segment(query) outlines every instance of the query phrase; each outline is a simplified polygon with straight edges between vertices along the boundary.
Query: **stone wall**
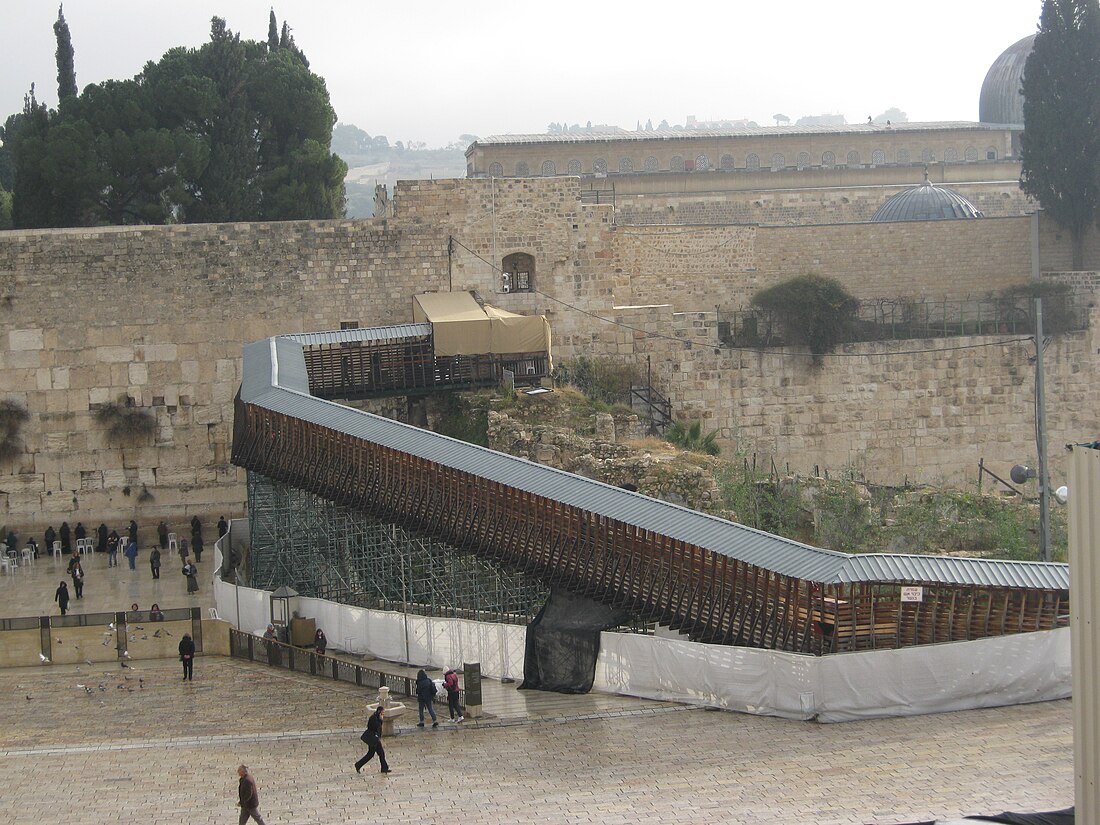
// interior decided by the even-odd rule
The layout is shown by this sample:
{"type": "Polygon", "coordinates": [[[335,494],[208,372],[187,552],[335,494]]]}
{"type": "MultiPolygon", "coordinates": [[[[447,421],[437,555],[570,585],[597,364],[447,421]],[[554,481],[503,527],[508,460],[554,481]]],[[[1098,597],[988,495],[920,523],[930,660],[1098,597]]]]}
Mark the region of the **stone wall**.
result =
{"type": "Polygon", "coordinates": [[[412,293],[446,287],[446,237],[418,224],[395,229],[384,222],[338,221],[67,230],[0,233],[0,383],[4,397],[25,406],[32,416],[21,432],[26,451],[0,466],[0,520],[24,534],[64,520],[121,527],[132,517],[145,526],[164,518],[181,527],[195,511],[208,520],[243,513],[243,472],[229,464],[232,401],[240,382],[242,344],[279,333],[336,328],[345,320],[367,325],[410,321],[412,293]],[[120,443],[110,441],[95,415],[99,407],[124,397],[156,417],[154,436],[120,443]]]}
{"type": "MultiPolygon", "coordinates": [[[[21,430],[25,451],[0,463],[0,520],[22,534],[64,521],[119,526],[134,516],[143,526],[167,518],[178,530],[194,512],[208,520],[242,513],[242,474],[229,463],[232,409],[243,343],[281,333],[407,322],[413,293],[472,289],[503,309],[548,315],[554,332],[555,358],[607,353],[642,364],[651,355],[660,387],[678,410],[699,411],[729,442],[821,464],[869,466],[878,477],[965,477],[980,456],[1019,460],[1031,455],[1028,347],[1021,345],[909,356],[896,353],[958,345],[960,340],[882,345],[813,369],[802,354],[733,352],[717,344],[715,307],[736,308],[761,287],[806,271],[837,276],[858,296],[964,297],[1023,282],[1030,274],[1030,221],[1020,217],[958,222],[771,227],[737,226],[615,226],[615,206],[582,202],[577,178],[409,182],[393,194],[391,218],[373,220],[0,232],[0,396],[25,406],[32,416],[21,430]],[[95,412],[122,397],[156,417],[153,436],[121,443],[110,441],[95,412]],[[503,294],[497,266],[513,251],[535,257],[534,292],[503,294]]],[[[1096,437],[1095,340],[1080,334],[1061,339],[1049,350],[1052,443],[1096,437]]],[[[1066,269],[1068,239],[1044,223],[1041,240],[1045,268],[1066,269]]],[[[1088,291],[1095,276],[1078,275],[1075,288],[1088,291]]]]}

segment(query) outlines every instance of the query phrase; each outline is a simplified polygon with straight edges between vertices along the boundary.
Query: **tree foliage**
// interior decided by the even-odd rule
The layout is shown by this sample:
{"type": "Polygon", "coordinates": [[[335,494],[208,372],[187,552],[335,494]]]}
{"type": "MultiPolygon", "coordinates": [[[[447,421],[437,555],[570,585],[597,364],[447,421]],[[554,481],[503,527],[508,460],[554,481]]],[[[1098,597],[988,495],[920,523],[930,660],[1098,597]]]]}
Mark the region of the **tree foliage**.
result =
{"type": "Polygon", "coordinates": [[[786,340],[793,343],[806,345],[815,356],[830,352],[839,343],[849,338],[856,319],[859,303],[837,280],[813,274],[796,277],[753,295],[752,304],[773,313],[781,326],[786,340]]]}
{"type": "Polygon", "coordinates": [[[57,44],[55,55],[57,68],[58,96],[59,100],[76,97],[78,92],[75,72],[74,53],[69,29],[63,14],[63,6],[59,6],[58,18],[53,27],[57,44]]]}
{"type": "Polygon", "coordinates": [[[131,80],[111,80],[88,86],[80,95],[62,100],[57,111],[48,111],[29,93],[23,112],[8,119],[2,134],[14,166],[13,221],[17,227],[334,218],[343,216],[345,163],[330,150],[335,115],[323,79],[310,72],[285,23],[278,43],[244,41],[216,16],[212,21],[210,41],[197,49],[174,48],[131,80]]]}
{"type": "Polygon", "coordinates": [[[1074,242],[1074,268],[1081,269],[1083,233],[1097,219],[1100,202],[1100,19],[1100,7],[1095,0],[1044,0],[1038,33],[1025,66],[1022,88],[1024,99],[1024,131],[1021,138],[1021,186],[1026,194],[1034,197],[1057,223],[1070,231],[1074,242]]]}

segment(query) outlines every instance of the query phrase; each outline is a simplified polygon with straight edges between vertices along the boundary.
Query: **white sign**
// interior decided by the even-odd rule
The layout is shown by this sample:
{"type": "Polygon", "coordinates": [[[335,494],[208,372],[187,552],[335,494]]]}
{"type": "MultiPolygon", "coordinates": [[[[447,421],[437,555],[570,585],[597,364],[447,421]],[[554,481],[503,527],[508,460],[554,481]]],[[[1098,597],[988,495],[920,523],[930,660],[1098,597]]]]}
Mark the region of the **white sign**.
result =
{"type": "Polygon", "coordinates": [[[923,587],[901,587],[901,602],[923,602],[923,587]]]}

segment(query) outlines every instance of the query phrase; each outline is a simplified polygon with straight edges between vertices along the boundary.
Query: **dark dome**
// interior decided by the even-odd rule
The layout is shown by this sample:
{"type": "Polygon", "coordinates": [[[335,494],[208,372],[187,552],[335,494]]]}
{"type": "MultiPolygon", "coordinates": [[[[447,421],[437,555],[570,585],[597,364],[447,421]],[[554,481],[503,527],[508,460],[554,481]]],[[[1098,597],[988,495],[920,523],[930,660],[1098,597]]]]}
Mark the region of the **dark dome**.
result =
{"type": "Polygon", "coordinates": [[[871,218],[872,222],[921,221],[979,218],[984,216],[968,200],[952,190],[936,186],[927,181],[922,185],[905,190],[895,195],[882,204],[871,218]]]}
{"type": "Polygon", "coordinates": [[[1020,92],[1025,63],[1032,50],[1035,37],[1034,33],[1018,41],[1001,54],[993,63],[988,71],[981,88],[979,107],[979,120],[984,123],[1023,125],[1023,98],[1020,92]]]}

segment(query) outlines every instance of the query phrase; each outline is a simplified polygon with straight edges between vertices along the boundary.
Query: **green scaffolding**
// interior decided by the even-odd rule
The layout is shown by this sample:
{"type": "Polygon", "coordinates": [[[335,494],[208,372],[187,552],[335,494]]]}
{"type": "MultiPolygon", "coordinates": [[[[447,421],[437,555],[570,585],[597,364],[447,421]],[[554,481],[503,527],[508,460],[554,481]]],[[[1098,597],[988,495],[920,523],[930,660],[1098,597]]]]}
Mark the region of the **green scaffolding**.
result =
{"type": "Polygon", "coordinates": [[[249,471],[247,481],[251,550],[247,565],[251,587],[272,590],[286,584],[300,594],[363,607],[499,622],[528,624],[545,602],[550,590],[536,580],[495,566],[439,541],[414,535],[395,525],[377,521],[362,513],[249,471]]]}

